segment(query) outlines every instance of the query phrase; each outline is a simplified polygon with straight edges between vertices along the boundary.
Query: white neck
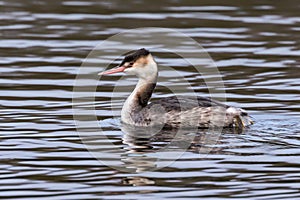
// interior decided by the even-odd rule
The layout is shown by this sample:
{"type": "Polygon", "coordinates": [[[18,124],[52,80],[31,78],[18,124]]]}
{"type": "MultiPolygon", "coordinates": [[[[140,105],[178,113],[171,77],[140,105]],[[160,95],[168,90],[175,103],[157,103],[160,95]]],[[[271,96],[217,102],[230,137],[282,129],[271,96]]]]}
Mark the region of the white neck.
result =
{"type": "Polygon", "coordinates": [[[146,77],[144,72],[142,76],[138,76],[140,77],[137,84],[135,88],[128,98],[126,100],[123,106],[121,113],[121,120],[126,123],[129,124],[136,124],[137,118],[140,111],[146,106],[147,106],[149,100],[156,85],[158,73],[157,75],[157,66],[155,62],[154,62],[150,64],[156,66],[151,66],[151,68],[155,68],[149,71],[152,73],[148,73],[146,77]]]}

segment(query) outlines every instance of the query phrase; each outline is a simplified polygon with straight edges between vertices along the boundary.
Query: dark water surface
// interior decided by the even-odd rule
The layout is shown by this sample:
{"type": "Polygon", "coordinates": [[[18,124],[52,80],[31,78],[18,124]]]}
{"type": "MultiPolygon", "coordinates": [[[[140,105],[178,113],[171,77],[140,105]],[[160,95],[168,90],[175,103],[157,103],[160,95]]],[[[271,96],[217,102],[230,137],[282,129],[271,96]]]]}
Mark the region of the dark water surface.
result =
{"type": "MultiPolygon", "coordinates": [[[[98,1],[94,0],[62,1],[54,0],[48,1],[0,0],[0,96],[0,121],[0,197],[4,199],[294,199],[300,199],[300,126],[299,122],[300,106],[300,11],[300,1],[295,1],[179,1],[98,1]],[[118,154],[122,158],[103,157],[107,162],[111,161],[115,166],[132,171],[127,172],[107,166],[96,159],[89,152],[76,131],[72,109],[72,98],[74,79],[83,60],[97,43],[112,35],[128,29],[140,27],[163,27],[182,32],[198,41],[209,53],[218,67],[224,81],[228,104],[241,106],[249,111],[256,121],[255,125],[240,134],[228,132],[221,135],[216,144],[206,143],[205,137],[210,134],[204,131],[197,133],[194,142],[180,158],[167,167],[161,169],[157,165],[157,150],[171,142],[173,132],[163,132],[151,138],[138,138],[128,130],[121,127],[119,120],[111,110],[111,97],[114,109],[119,112],[123,102],[136,81],[133,77],[126,78],[119,91],[128,91],[111,94],[119,76],[105,78],[98,86],[96,94],[96,114],[106,136],[114,142],[113,146],[94,132],[87,139],[97,144],[96,147],[113,155],[118,154]],[[210,153],[206,154],[201,147],[210,148],[210,153]]],[[[160,82],[153,97],[158,98],[169,94],[168,85],[177,85],[183,88],[183,94],[187,94],[193,89],[201,95],[206,95],[207,89],[202,77],[179,59],[156,49],[154,54],[162,69],[161,75],[165,81],[160,82]],[[177,76],[169,71],[169,66],[185,76],[192,86],[185,85],[177,76]]],[[[97,80],[96,72],[103,70],[101,62],[95,70],[94,80],[97,80]]],[[[179,151],[181,146],[176,143],[171,147],[175,152],[179,151]]],[[[144,43],[151,43],[151,38],[147,38],[144,43]]],[[[132,49],[142,48],[132,44],[132,49]]],[[[186,142],[184,137],[177,142],[186,142]]],[[[160,163],[167,162],[163,158],[160,163]]]]}

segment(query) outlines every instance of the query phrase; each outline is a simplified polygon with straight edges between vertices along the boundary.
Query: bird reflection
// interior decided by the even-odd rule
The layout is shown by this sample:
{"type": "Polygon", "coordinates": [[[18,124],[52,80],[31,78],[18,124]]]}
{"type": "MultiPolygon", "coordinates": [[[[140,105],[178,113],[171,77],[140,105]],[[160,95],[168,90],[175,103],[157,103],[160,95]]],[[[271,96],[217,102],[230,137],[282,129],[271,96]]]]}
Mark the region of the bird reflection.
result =
{"type": "Polygon", "coordinates": [[[187,154],[191,152],[200,158],[206,159],[204,158],[210,153],[216,154],[223,151],[224,146],[229,146],[222,144],[227,141],[223,138],[226,132],[230,135],[234,131],[226,129],[222,130],[213,128],[209,129],[164,129],[161,127],[140,127],[123,124],[114,124],[103,121],[102,124],[103,131],[99,132],[97,127],[82,129],[81,139],[84,143],[89,151],[96,158],[103,164],[112,168],[130,173],[141,173],[158,170],[167,167],[172,166],[176,160],[185,159],[187,154]],[[121,127],[122,134],[117,135],[110,130],[115,130],[116,127],[121,127]]]}
{"type": "Polygon", "coordinates": [[[136,173],[140,173],[148,171],[153,171],[171,165],[175,160],[179,159],[186,151],[193,152],[200,154],[206,154],[213,150],[212,146],[218,143],[221,134],[221,130],[195,129],[163,129],[160,127],[138,127],[125,124],[121,124],[121,129],[123,133],[122,142],[125,146],[123,147],[125,151],[121,158],[125,165],[126,169],[136,173]]]}
{"type": "Polygon", "coordinates": [[[155,181],[149,178],[137,176],[131,176],[129,177],[123,178],[122,180],[122,184],[127,185],[137,186],[154,185],[155,183],[155,181]]]}

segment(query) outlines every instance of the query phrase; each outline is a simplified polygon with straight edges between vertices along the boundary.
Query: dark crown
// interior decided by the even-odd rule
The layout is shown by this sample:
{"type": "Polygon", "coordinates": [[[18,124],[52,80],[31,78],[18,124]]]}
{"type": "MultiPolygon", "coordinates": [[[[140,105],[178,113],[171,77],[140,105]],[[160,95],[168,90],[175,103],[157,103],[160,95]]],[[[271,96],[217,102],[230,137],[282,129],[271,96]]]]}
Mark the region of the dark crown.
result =
{"type": "Polygon", "coordinates": [[[130,62],[135,62],[138,58],[146,56],[150,54],[150,52],[144,48],[142,48],[138,50],[133,53],[130,54],[125,57],[120,65],[121,66],[125,64],[123,63],[130,62]]]}

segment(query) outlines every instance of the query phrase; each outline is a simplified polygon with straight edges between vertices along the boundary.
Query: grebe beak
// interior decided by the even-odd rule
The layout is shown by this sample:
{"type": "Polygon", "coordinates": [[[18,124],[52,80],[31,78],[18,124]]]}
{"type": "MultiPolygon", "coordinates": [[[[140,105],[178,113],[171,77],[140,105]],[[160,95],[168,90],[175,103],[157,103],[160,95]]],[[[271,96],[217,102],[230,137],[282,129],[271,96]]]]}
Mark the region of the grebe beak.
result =
{"type": "Polygon", "coordinates": [[[118,66],[118,67],[102,72],[98,73],[98,75],[107,75],[117,73],[122,72],[127,68],[124,66],[118,66]]]}

